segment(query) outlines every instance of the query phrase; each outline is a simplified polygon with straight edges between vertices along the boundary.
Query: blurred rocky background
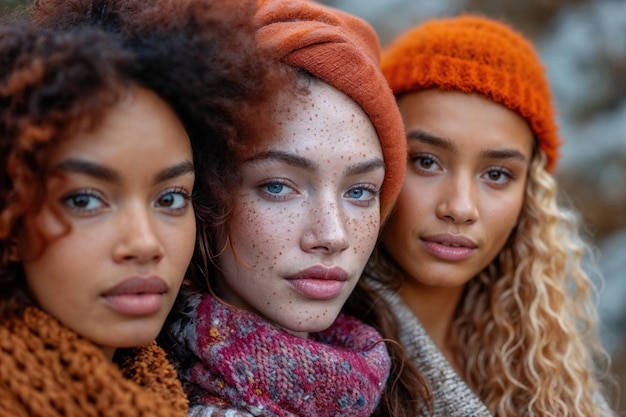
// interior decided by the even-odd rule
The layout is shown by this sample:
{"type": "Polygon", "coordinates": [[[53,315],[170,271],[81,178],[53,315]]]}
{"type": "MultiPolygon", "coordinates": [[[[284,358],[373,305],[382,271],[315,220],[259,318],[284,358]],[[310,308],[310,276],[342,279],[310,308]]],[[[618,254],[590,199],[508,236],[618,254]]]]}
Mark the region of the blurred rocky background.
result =
{"type": "MultiPolygon", "coordinates": [[[[602,342],[612,358],[611,372],[617,382],[612,391],[612,400],[615,408],[626,416],[626,392],[618,392],[621,388],[626,391],[626,0],[330,0],[323,2],[362,17],[374,26],[384,46],[401,31],[430,17],[455,15],[464,12],[478,12],[507,21],[532,40],[544,60],[555,96],[561,134],[565,140],[557,175],[564,194],[580,212],[588,227],[589,237],[597,248],[596,261],[603,278],[597,280],[602,342]]],[[[22,0],[0,0],[0,14],[28,4],[22,0]]]]}

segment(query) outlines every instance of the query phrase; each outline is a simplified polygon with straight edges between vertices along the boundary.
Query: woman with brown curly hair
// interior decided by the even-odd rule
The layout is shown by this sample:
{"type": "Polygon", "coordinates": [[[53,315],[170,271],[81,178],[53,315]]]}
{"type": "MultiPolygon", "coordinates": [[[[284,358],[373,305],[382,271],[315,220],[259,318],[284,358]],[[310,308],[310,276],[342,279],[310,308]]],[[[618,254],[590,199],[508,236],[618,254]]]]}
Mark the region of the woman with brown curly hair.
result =
{"type": "Polygon", "coordinates": [[[434,416],[598,416],[611,414],[602,397],[593,359],[603,356],[595,337],[596,315],[592,300],[592,285],[580,262],[587,249],[579,234],[576,214],[557,202],[557,185],[552,175],[560,146],[548,84],[540,60],[529,42],[506,24],[483,17],[470,15],[429,21],[404,33],[383,52],[382,69],[394,93],[404,121],[408,148],[407,171],[397,204],[381,235],[381,240],[365,272],[366,281],[379,292],[393,312],[394,325],[410,359],[429,382],[434,416]]]}
{"type": "Polygon", "coordinates": [[[35,11],[37,25],[5,21],[0,28],[0,282],[0,416],[185,416],[189,406],[175,371],[154,341],[174,302],[183,279],[192,277],[197,270],[188,266],[197,247],[196,230],[202,229],[207,192],[199,186],[210,173],[211,164],[228,142],[247,132],[252,118],[249,101],[260,102],[272,91],[265,82],[270,63],[256,46],[252,21],[256,4],[240,2],[237,9],[200,0],[171,2],[159,1],[38,2],[35,11]]]}

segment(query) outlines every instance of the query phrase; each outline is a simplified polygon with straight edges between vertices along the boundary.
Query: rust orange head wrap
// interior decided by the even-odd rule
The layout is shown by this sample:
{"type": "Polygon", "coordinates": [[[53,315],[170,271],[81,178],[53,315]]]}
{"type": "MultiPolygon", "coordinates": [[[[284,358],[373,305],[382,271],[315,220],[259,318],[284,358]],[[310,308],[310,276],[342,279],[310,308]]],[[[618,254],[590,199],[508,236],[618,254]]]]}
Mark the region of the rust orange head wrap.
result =
{"type": "Polygon", "coordinates": [[[258,0],[259,8],[257,15],[259,26],[257,37],[261,46],[270,49],[281,61],[290,66],[305,70],[353,99],[368,115],[379,137],[386,167],[384,183],[381,192],[381,219],[387,217],[401,188],[406,164],[406,141],[402,121],[393,95],[379,67],[380,46],[378,38],[372,27],[361,19],[327,6],[304,0],[258,0]]]}
{"type": "Polygon", "coordinates": [[[435,88],[479,94],[516,112],[526,119],[534,133],[538,146],[547,154],[547,169],[552,172],[556,162],[560,143],[554,118],[554,111],[545,70],[533,46],[522,35],[503,23],[482,16],[464,15],[459,17],[430,20],[401,34],[383,53],[381,67],[395,95],[424,89],[435,88]]]}

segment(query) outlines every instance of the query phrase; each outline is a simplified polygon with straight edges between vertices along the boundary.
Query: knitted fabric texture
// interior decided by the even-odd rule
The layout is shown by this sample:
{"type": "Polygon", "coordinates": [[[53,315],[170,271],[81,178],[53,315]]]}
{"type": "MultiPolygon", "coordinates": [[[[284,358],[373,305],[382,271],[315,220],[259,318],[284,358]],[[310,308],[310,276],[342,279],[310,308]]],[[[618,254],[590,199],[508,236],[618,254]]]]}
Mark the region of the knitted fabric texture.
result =
{"type": "Polygon", "coordinates": [[[142,348],[120,350],[116,356],[120,365],[110,362],[99,348],[75,334],[43,311],[29,306],[22,318],[8,319],[0,324],[0,416],[22,417],[96,417],[140,416],[185,417],[187,412],[187,401],[174,369],[168,361],[164,352],[154,343],[142,348]]]}
{"type": "MultiPolygon", "coordinates": [[[[400,340],[405,350],[407,358],[414,363],[429,385],[432,397],[432,412],[431,417],[489,417],[493,416],[484,403],[455,371],[427,333],[417,318],[402,300],[396,291],[382,290],[378,282],[368,282],[388,304],[400,325],[399,334],[400,340]]],[[[595,400],[605,412],[602,416],[607,417],[614,416],[606,400],[600,393],[596,393],[595,400]]]]}
{"type": "Polygon", "coordinates": [[[553,105],[546,74],[538,55],[531,44],[520,34],[503,23],[479,16],[465,15],[461,17],[430,20],[401,34],[382,54],[381,68],[395,95],[433,88],[479,94],[514,111],[526,119],[535,135],[538,145],[547,154],[547,169],[553,172],[558,156],[558,151],[561,141],[558,137],[553,105]]]}
{"type": "Polygon", "coordinates": [[[180,365],[180,375],[192,407],[192,415],[204,416],[221,415],[227,410],[242,416],[327,416],[360,417],[370,415],[378,404],[390,367],[390,361],[384,342],[375,330],[356,319],[341,314],[329,330],[311,335],[309,339],[294,336],[270,324],[255,314],[225,305],[210,295],[197,295],[190,298],[182,315],[169,329],[182,346],[172,352],[174,362],[180,365]]]}
{"type": "Polygon", "coordinates": [[[293,67],[305,70],[353,99],[369,117],[378,134],[386,167],[384,184],[381,193],[381,218],[386,219],[401,188],[406,164],[406,141],[401,117],[393,96],[379,68],[380,47],[378,38],[372,27],[361,19],[332,8],[304,0],[259,0],[257,19],[260,25],[257,35],[260,45],[276,53],[276,58],[293,67]]]}

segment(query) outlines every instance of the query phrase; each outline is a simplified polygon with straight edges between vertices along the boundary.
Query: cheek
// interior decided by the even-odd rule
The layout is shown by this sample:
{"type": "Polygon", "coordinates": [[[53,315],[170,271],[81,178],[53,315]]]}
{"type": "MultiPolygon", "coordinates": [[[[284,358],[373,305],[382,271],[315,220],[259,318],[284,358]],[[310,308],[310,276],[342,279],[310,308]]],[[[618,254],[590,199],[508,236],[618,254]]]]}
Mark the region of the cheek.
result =
{"type": "Polygon", "coordinates": [[[23,261],[29,261],[34,260],[42,256],[44,251],[48,251],[50,246],[55,242],[66,237],[72,232],[70,224],[59,215],[46,208],[45,208],[35,216],[28,216],[23,219],[23,227],[17,242],[17,250],[19,259],[23,261]]]}
{"type": "Polygon", "coordinates": [[[504,245],[513,230],[518,224],[523,202],[520,198],[506,202],[500,201],[497,205],[493,205],[494,209],[487,213],[486,219],[490,219],[488,224],[494,239],[499,245],[504,245]]]}
{"type": "Polygon", "coordinates": [[[419,192],[417,191],[417,187],[405,186],[399,196],[388,223],[393,224],[394,229],[405,230],[413,227],[415,222],[426,217],[424,214],[421,214],[429,204],[428,197],[433,198],[434,194],[419,192]]]}
{"type": "Polygon", "coordinates": [[[235,252],[235,257],[240,259],[248,266],[256,269],[263,268],[273,265],[276,257],[282,255],[283,248],[289,247],[295,239],[292,233],[295,229],[293,217],[293,213],[281,207],[268,208],[252,202],[240,206],[230,220],[229,238],[235,252]]]}
{"type": "Polygon", "coordinates": [[[355,254],[360,256],[369,257],[376,243],[380,229],[380,216],[378,212],[374,212],[357,218],[353,218],[348,221],[346,226],[350,231],[350,235],[352,238],[352,246],[355,254]]]}
{"type": "Polygon", "coordinates": [[[187,265],[193,256],[196,244],[196,226],[195,217],[192,215],[184,224],[176,225],[164,234],[165,241],[175,260],[182,264],[187,265]]]}

